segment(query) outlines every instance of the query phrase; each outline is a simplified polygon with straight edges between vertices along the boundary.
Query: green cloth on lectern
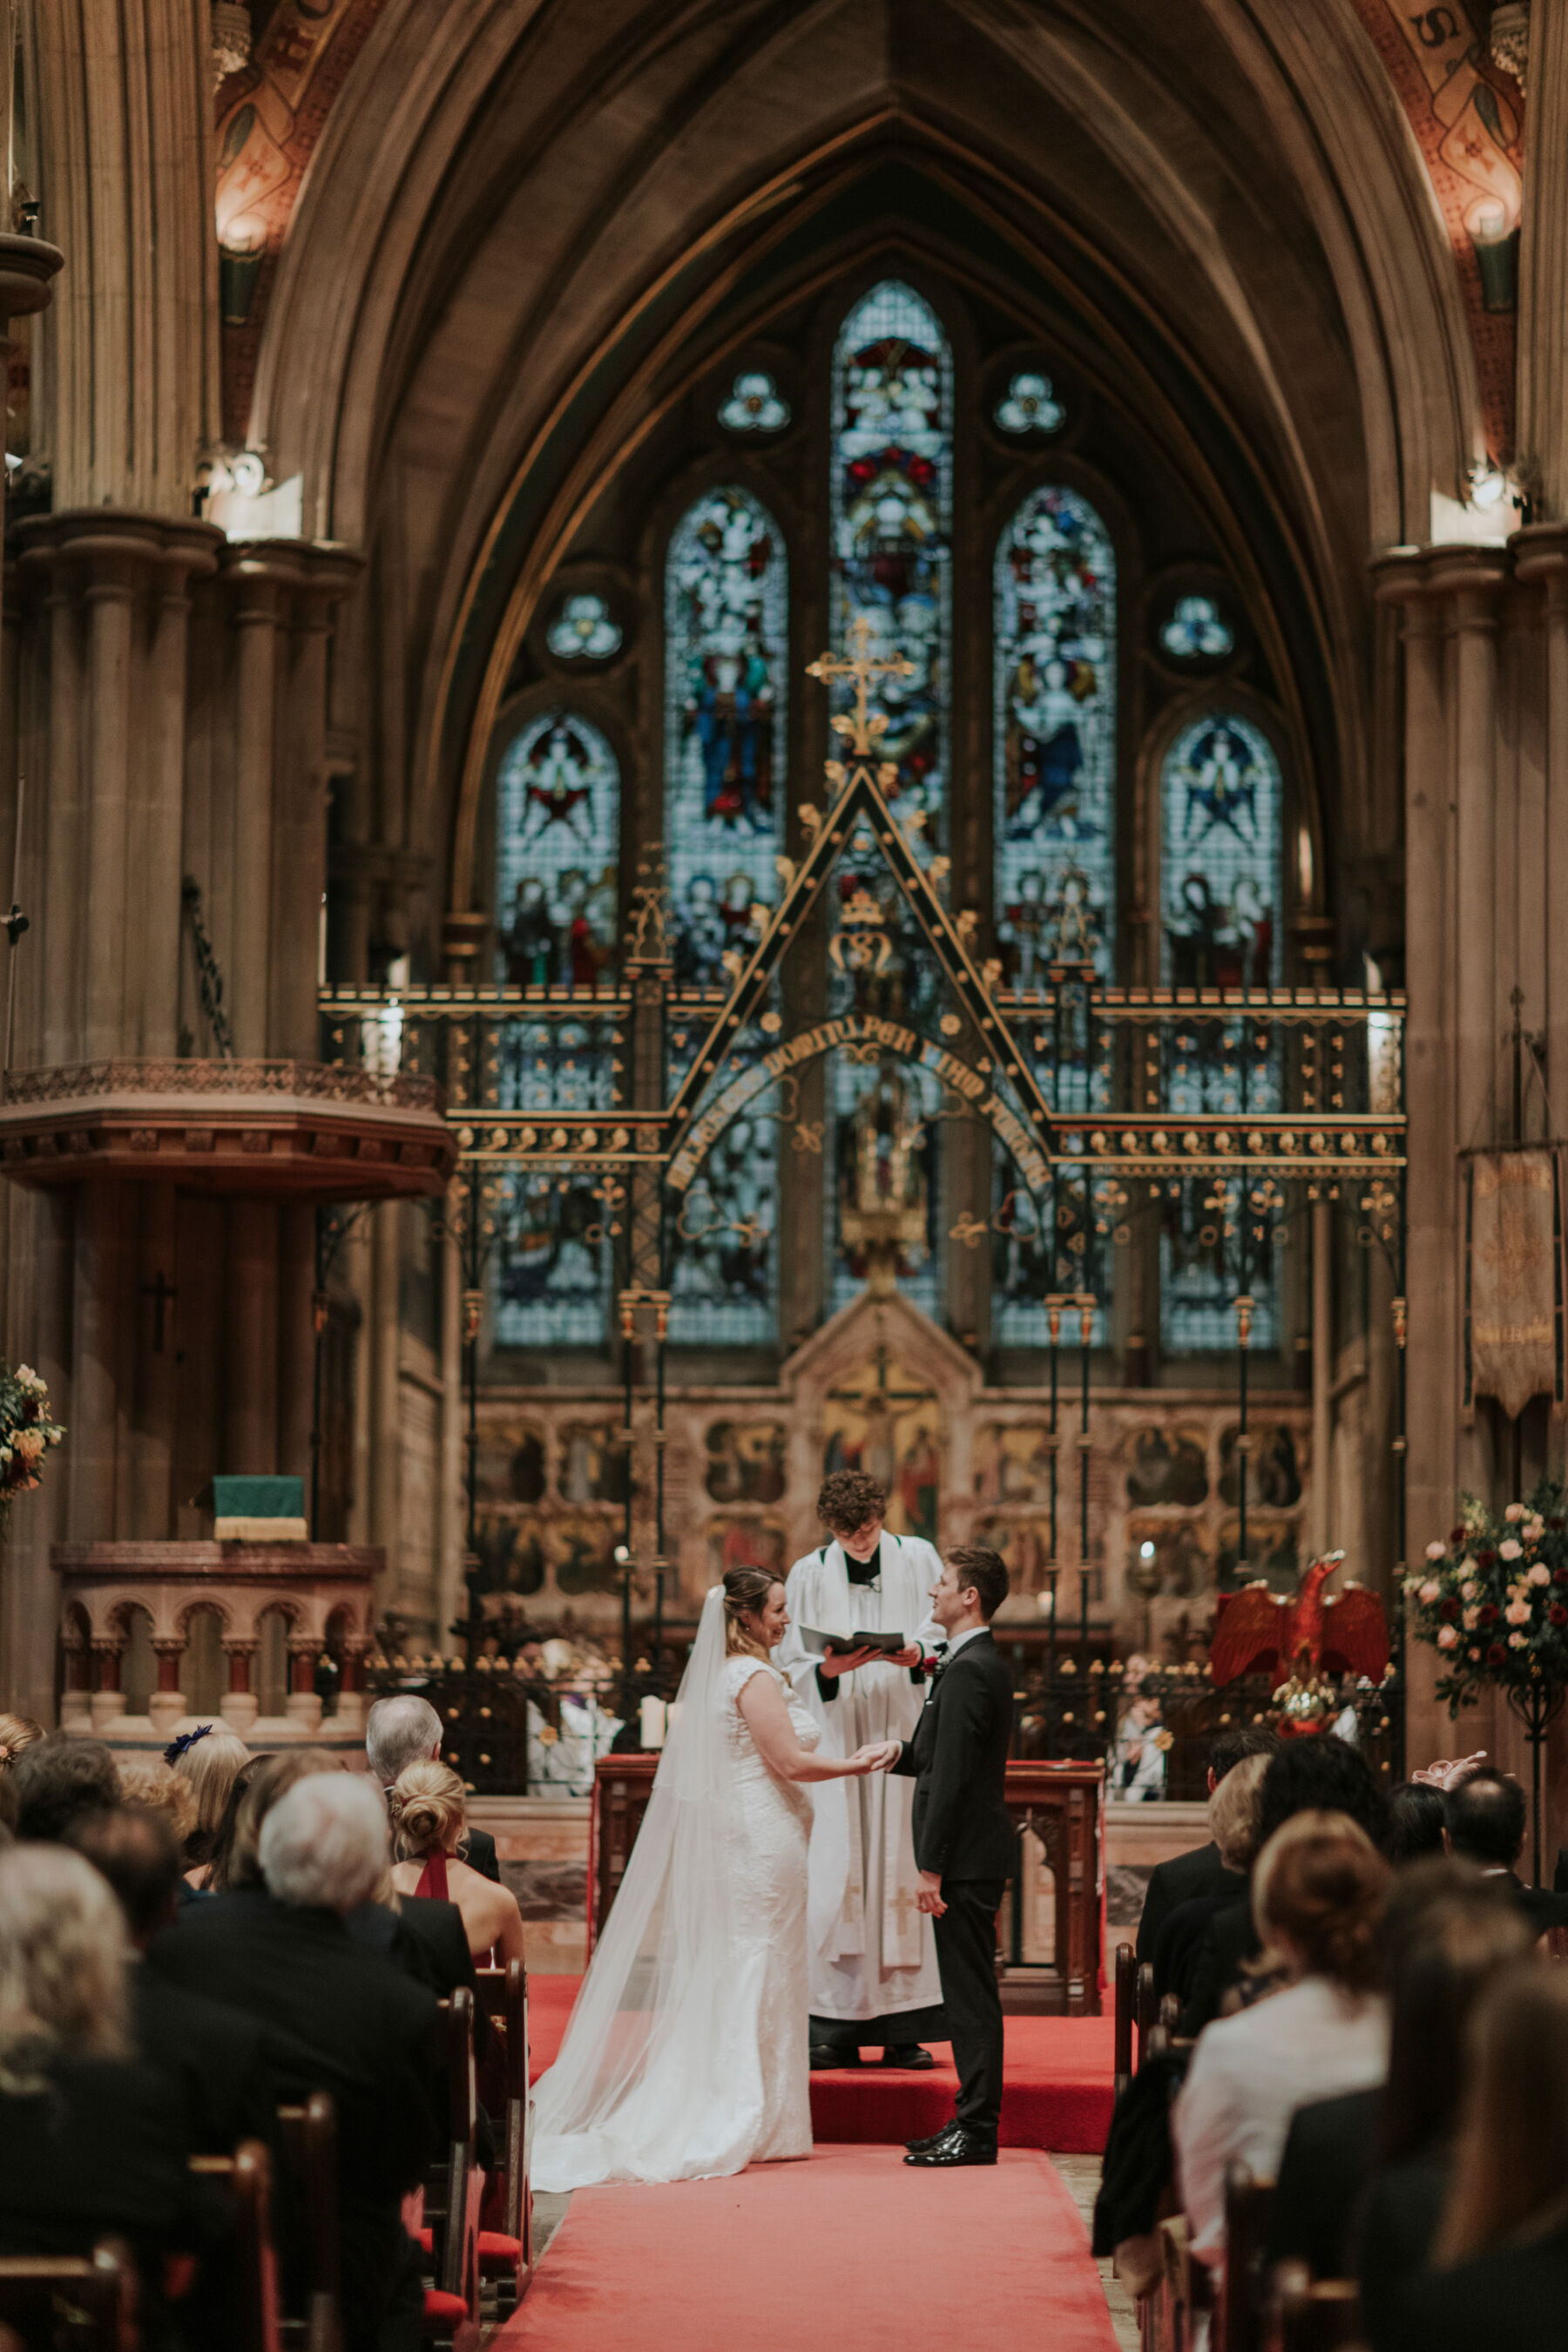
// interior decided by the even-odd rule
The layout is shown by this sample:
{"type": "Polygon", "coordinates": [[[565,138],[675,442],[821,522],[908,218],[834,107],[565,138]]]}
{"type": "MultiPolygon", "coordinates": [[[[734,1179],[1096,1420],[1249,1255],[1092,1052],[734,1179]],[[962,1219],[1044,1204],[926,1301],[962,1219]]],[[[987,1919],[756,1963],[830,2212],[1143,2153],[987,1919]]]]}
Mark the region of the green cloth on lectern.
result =
{"type": "Polygon", "coordinates": [[[280,1519],[303,1517],[305,1511],[303,1478],[292,1475],[214,1475],[212,1482],[214,1518],[280,1519]]]}

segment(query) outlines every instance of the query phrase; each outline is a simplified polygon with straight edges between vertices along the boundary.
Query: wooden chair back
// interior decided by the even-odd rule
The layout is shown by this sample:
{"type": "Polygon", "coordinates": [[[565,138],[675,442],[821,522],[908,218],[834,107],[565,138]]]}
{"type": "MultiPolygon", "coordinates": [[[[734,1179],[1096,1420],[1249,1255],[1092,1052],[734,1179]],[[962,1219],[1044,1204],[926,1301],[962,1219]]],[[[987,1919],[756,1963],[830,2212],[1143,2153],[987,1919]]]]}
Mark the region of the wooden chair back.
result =
{"type": "Polygon", "coordinates": [[[234,2305],[231,2315],[235,2352],[283,2352],[272,2216],[271,2156],[262,2141],[243,2141],[231,2158],[202,2156],[190,2158],[191,2172],[227,2181],[237,2206],[233,2263],[234,2305]]]}
{"type": "Polygon", "coordinates": [[[1136,2064],[1141,2067],[1147,2053],[1148,2037],[1157,2022],[1158,2006],[1155,1994],[1153,1968],[1150,1962],[1144,1962],[1138,1968],[1136,1999],[1137,2042],[1136,2064]]]}
{"type": "Polygon", "coordinates": [[[483,2180],[475,2158],[477,2105],[474,2052],[474,1994],[466,1987],[458,1987],[440,2005],[446,2093],[444,2154],[426,2176],[424,2203],[426,2223],[431,2228],[436,2284],[445,2294],[460,2297],[476,2323],[479,2317],[479,2216],[483,2180]]]}
{"type": "Polygon", "coordinates": [[[1137,1965],[1133,1947],[1125,1941],[1116,1948],[1114,1958],[1114,2095],[1119,2097],[1131,2082],[1133,2070],[1133,2035],[1135,2013],[1137,1965]]]}
{"type": "Polygon", "coordinates": [[[279,2139],[283,2160],[295,2182],[303,2226],[305,2306],[301,2314],[285,2314],[279,2327],[284,2352],[342,2352],[335,2109],[330,2095],[316,2091],[304,2105],[279,2108],[279,2139]]]}
{"type": "MultiPolygon", "coordinates": [[[[500,2297],[503,2317],[526,2290],[532,2266],[531,2167],[532,2131],[532,2104],[530,2094],[530,2053],[527,1972],[522,1961],[514,1959],[504,1968],[477,1971],[479,2005],[500,2029],[501,2052],[500,2074],[504,2103],[500,2118],[504,2168],[499,2231],[517,2242],[521,2252],[516,2276],[501,2278],[500,2297]]],[[[489,2274],[490,2259],[481,2245],[481,2271],[489,2274]]],[[[495,2074],[487,2077],[493,2097],[495,2074]]]]}
{"type": "Polygon", "coordinates": [[[1217,2336],[1218,2352],[1262,2352],[1264,2305],[1262,2263],[1274,2191],[1273,2180],[1257,2179],[1247,2165],[1235,2162],[1227,2168],[1225,2185],[1225,2256],[1221,2273],[1217,2336]]]}
{"type": "Polygon", "coordinates": [[[135,2276],[127,2251],[112,2241],[104,2241],[87,2257],[6,2257],[0,2260],[0,2328],[13,2328],[26,2341],[48,2343],[54,2352],[132,2352],[139,2337],[135,2318],[135,2276]]]}
{"type": "Polygon", "coordinates": [[[1349,2280],[1313,2281],[1305,2263],[1291,2262],[1279,2263],[1275,2270],[1269,2299],[1267,2352],[1354,2352],[1364,2341],[1356,2282],[1349,2280]]]}

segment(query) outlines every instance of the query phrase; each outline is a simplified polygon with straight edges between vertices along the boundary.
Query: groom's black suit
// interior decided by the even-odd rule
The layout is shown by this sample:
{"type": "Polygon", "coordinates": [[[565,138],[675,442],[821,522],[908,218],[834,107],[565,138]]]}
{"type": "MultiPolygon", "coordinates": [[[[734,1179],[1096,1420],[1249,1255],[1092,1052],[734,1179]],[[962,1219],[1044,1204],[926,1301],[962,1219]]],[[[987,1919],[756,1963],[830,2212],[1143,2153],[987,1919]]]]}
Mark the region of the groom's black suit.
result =
{"type": "Polygon", "coordinates": [[[987,1629],[968,1638],[939,1670],[915,1730],[890,1769],[917,1780],[911,1814],[917,1867],[940,1877],[946,1912],[933,1922],[942,1989],[960,2082],[956,2121],[994,2139],[1003,2088],[1003,2018],[995,1971],[995,1916],[1017,1855],[1017,1835],[1005,1807],[1005,1774],[1013,1726],[1012,1677],[987,1629]]]}

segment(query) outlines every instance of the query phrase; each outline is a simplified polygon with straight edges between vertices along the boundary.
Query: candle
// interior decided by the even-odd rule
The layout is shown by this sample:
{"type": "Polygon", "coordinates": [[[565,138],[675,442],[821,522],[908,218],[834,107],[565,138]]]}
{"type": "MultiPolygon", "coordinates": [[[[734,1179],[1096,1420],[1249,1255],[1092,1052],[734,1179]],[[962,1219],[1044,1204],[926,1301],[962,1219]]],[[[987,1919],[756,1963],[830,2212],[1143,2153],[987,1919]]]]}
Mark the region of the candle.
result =
{"type": "Polygon", "coordinates": [[[666,1702],[657,1696],[647,1696],[641,1699],[639,1708],[639,1728],[641,1746],[645,1751],[660,1751],[665,1745],[668,1720],[666,1702]]]}

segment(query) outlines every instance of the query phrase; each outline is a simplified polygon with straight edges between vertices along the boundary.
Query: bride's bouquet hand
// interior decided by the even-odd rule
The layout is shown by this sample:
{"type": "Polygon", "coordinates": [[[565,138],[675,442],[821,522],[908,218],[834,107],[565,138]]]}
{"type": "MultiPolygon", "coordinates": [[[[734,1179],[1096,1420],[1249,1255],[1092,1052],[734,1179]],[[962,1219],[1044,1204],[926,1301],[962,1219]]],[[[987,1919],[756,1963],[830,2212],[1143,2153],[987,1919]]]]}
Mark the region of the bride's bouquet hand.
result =
{"type": "Polygon", "coordinates": [[[847,1762],[848,1774],[861,1776],[889,1769],[900,1753],[901,1743],[897,1741],[864,1744],[847,1762]]]}

